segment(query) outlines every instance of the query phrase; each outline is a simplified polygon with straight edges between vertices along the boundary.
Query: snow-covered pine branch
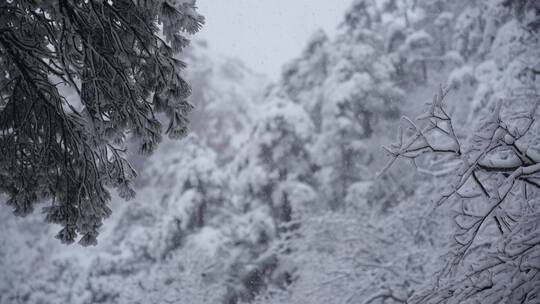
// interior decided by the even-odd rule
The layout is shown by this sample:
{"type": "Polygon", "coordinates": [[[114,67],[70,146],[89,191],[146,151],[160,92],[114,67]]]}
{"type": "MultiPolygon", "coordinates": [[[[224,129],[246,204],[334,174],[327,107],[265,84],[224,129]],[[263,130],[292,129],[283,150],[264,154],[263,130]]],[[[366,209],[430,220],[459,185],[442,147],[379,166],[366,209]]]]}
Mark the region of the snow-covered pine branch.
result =
{"type": "Polygon", "coordinates": [[[51,200],[50,205],[45,208],[46,220],[64,227],[56,236],[64,243],[72,243],[81,234],[80,245],[94,245],[103,219],[110,215],[108,187],[115,188],[124,199],[132,198],[135,193],[130,184],[136,173],[127,160],[126,136],[133,138],[142,153],[151,153],[161,140],[162,126],[156,114],[161,113],[170,120],[165,132],[174,139],[187,133],[187,114],[192,106],[186,101],[191,89],[180,74],[185,66],[176,56],[189,42],[187,35],[197,32],[205,19],[196,13],[194,0],[176,0],[135,1],[127,0],[101,1],[17,1],[2,2],[0,12],[0,61],[5,77],[0,78],[0,192],[8,195],[7,205],[12,206],[16,215],[24,216],[32,212],[36,203],[51,200]]]}

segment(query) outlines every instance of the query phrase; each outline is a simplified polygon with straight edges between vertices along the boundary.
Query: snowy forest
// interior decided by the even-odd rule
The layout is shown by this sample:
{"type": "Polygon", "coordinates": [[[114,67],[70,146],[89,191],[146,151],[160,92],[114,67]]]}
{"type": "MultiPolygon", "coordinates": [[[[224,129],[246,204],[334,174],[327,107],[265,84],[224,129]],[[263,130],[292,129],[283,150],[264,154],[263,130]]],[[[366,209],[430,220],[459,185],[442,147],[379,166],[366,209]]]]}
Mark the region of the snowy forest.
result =
{"type": "Polygon", "coordinates": [[[59,0],[0,0],[0,304],[117,304],[180,303],[259,304],[540,303],[540,0],[351,0],[333,34],[316,30],[303,44],[303,51],[282,66],[279,80],[271,80],[236,57],[216,56],[211,42],[197,37],[206,20],[194,0],[59,0]]]}

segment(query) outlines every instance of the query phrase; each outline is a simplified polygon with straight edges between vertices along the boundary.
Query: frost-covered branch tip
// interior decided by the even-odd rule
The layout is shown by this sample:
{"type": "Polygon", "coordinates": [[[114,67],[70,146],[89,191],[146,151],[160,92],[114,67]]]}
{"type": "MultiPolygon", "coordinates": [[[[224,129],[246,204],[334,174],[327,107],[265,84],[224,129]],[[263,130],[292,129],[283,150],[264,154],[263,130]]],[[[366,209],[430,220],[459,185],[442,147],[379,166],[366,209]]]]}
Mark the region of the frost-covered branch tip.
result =
{"type": "MultiPolygon", "coordinates": [[[[532,147],[536,140],[535,131],[538,127],[538,101],[534,102],[532,107],[521,109],[502,108],[503,101],[495,102],[486,114],[474,127],[465,125],[458,130],[468,136],[459,136],[454,122],[445,107],[444,99],[449,91],[441,88],[423,114],[414,121],[408,118],[402,118],[406,127],[406,133],[399,129],[396,142],[384,148],[391,158],[384,170],[388,170],[397,159],[401,158],[411,161],[415,167],[421,156],[428,167],[434,164],[445,167],[445,175],[451,179],[442,188],[437,205],[454,198],[460,209],[454,219],[458,230],[454,235],[456,249],[445,270],[457,269],[479,244],[479,239],[486,240],[488,227],[492,227],[499,232],[498,239],[492,242],[502,245],[472,271],[464,275],[464,279],[452,281],[450,289],[464,288],[458,296],[462,297],[483,291],[480,281],[489,276],[494,283],[498,276],[517,271],[518,276],[527,276],[535,255],[540,253],[540,244],[535,238],[540,234],[540,225],[531,221],[531,217],[539,220],[538,206],[529,202],[539,199],[540,193],[540,158],[536,149],[532,147]],[[472,280],[478,286],[473,290],[468,290],[462,285],[472,280]],[[437,160],[429,163],[424,160],[437,160]],[[482,202],[477,202],[480,197],[482,202]]],[[[419,303],[424,303],[444,294],[448,289],[440,288],[428,298],[417,299],[419,303]]],[[[517,276],[501,279],[513,281],[517,276]]],[[[520,292],[517,287],[508,292],[520,292]]]]}

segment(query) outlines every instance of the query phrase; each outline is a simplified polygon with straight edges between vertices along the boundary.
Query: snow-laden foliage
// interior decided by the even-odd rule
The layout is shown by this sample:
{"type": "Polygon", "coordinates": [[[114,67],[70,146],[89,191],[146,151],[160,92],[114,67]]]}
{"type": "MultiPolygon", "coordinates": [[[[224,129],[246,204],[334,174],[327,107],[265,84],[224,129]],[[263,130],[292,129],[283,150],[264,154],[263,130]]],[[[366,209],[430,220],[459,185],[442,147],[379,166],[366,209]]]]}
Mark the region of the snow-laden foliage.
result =
{"type": "MultiPolygon", "coordinates": [[[[232,204],[226,172],[216,165],[224,160],[221,153],[231,155],[240,142],[215,152],[211,147],[210,134],[220,129],[204,129],[201,123],[200,129],[195,124],[193,132],[201,136],[192,135],[181,141],[165,140],[148,160],[133,154],[129,156],[140,172],[136,182],[138,194],[130,204],[124,204],[118,197],[114,197],[112,207],[115,212],[101,231],[102,239],[95,248],[73,249],[68,252],[47,240],[54,233],[49,229],[43,229],[36,214],[27,219],[17,219],[7,214],[8,208],[2,208],[2,228],[0,252],[3,271],[0,281],[0,303],[59,303],[160,303],[186,301],[190,303],[218,303],[228,294],[236,294],[238,280],[243,279],[253,265],[245,259],[247,252],[241,242],[252,243],[253,250],[257,251],[258,231],[271,231],[274,226],[269,222],[265,224],[268,214],[256,209],[246,214],[239,205],[232,204]],[[169,293],[162,293],[166,285],[169,293]],[[179,272],[185,273],[181,278],[179,272]]],[[[203,120],[210,120],[220,113],[213,104],[223,102],[217,96],[230,96],[230,102],[248,103],[255,93],[264,88],[264,79],[258,78],[254,81],[251,77],[256,75],[236,60],[221,59],[215,63],[204,48],[204,43],[200,42],[188,51],[186,61],[193,65],[187,72],[186,78],[198,84],[189,100],[195,104],[209,104],[193,112],[203,120]],[[210,97],[197,94],[213,83],[221,83],[209,89],[210,97]],[[230,71],[237,71],[235,78],[231,78],[230,71]],[[252,89],[239,93],[241,87],[252,89]],[[204,72],[207,78],[197,79],[204,72]],[[208,66],[217,69],[207,71],[208,66]]],[[[250,120],[245,122],[242,132],[249,134],[250,120]]],[[[252,112],[246,111],[242,117],[251,119],[252,112]]]]}
{"type": "Polygon", "coordinates": [[[324,199],[332,209],[341,208],[352,184],[372,177],[365,165],[372,160],[369,140],[384,127],[384,120],[391,120],[398,117],[400,104],[403,98],[403,92],[395,81],[397,74],[389,56],[384,55],[384,33],[378,30],[384,25],[372,20],[377,12],[373,12],[370,6],[363,1],[356,1],[347,16],[343,25],[344,30],[331,42],[322,31],[314,35],[304,52],[303,57],[288,65],[283,72],[283,86],[292,99],[306,107],[316,127],[316,137],[311,147],[316,163],[321,169],[317,176],[323,190],[324,199]]]}
{"type": "Polygon", "coordinates": [[[123,210],[118,221],[105,245],[107,249],[97,255],[89,266],[87,277],[87,287],[90,291],[90,298],[85,299],[85,303],[174,303],[182,299],[189,302],[204,303],[203,299],[219,296],[217,287],[208,286],[207,293],[200,289],[206,281],[213,278],[203,276],[209,267],[208,262],[218,259],[220,246],[226,241],[220,230],[220,222],[227,221],[227,215],[220,212],[230,208],[225,197],[225,178],[216,167],[216,154],[200,143],[198,137],[190,136],[181,143],[167,142],[162,144],[159,158],[152,158],[144,170],[143,183],[139,196],[123,210]],[[151,207],[148,202],[155,202],[160,208],[151,207]],[[184,246],[189,247],[189,251],[180,250],[184,246]],[[167,292],[162,291],[168,285],[167,292]]]}
{"type": "Polygon", "coordinates": [[[266,82],[237,60],[213,59],[202,42],[187,51],[187,79],[196,86],[190,101],[200,108],[192,114],[194,134],[179,142],[163,142],[150,160],[139,162],[138,197],[131,204],[114,204],[114,214],[97,247],[68,252],[49,240],[34,217],[16,222],[12,216],[2,221],[1,264],[7,275],[0,278],[0,303],[299,303],[363,303],[537,303],[540,298],[539,265],[539,144],[540,7],[538,1],[524,0],[447,1],[439,0],[354,0],[334,38],[319,30],[308,42],[302,54],[284,67],[281,81],[266,88],[266,82]]]}
{"type": "Polygon", "coordinates": [[[256,116],[256,121],[251,136],[244,149],[236,158],[231,167],[231,175],[237,178],[231,182],[236,204],[253,223],[243,229],[248,236],[256,233],[255,238],[250,237],[242,241],[249,255],[243,257],[244,261],[239,261],[244,268],[235,274],[241,288],[236,287],[229,296],[228,301],[236,301],[236,298],[245,301],[250,300],[268,285],[285,287],[290,279],[289,271],[280,267],[282,257],[278,253],[289,251],[278,244],[295,229],[294,221],[302,211],[311,208],[316,199],[316,193],[313,187],[314,180],[311,159],[307,146],[311,139],[314,127],[309,116],[300,105],[294,103],[284,97],[282,92],[270,92],[261,108],[260,114],[256,116]],[[262,230],[256,227],[256,222],[262,220],[265,224],[262,230]],[[245,228],[256,229],[250,231],[245,228]]]}
{"type": "Polygon", "coordinates": [[[196,106],[190,113],[190,130],[198,135],[204,142],[217,151],[220,162],[229,162],[249,137],[251,127],[256,120],[255,116],[259,110],[258,107],[263,98],[268,81],[264,76],[255,73],[245,66],[244,62],[234,58],[224,58],[213,53],[205,41],[197,41],[194,46],[186,49],[186,61],[188,65],[186,72],[186,78],[192,86],[192,95],[188,100],[196,106]]]}
{"type": "MultiPolygon", "coordinates": [[[[448,90],[441,89],[418,120],[405,119],[407,130],[400,130],[397,142],[387,148],[392,157],[410,159],[415,166],[425,166],[446,176],[447,185],[443,187],[436,205],[453,204],[455,212],[454,250],[450,252],[447,262],[432,285],[409,300],[413,303],[475,303],[479,302],[500,303],[533,303],[540,298],[540,279],[538,271],[540,249],[538,239],[539,229],[540,157],[538,112],[540,83],[535,73],[539,63],[539,46],[538,29],[530,21],[539,19],[540,7],[517,1],[487,5],[488,13],[478,16],[485,19],[484,37],[488,37],[491,42],[481,41],[484,46],[476,49],[480,59],[475,67],[465,66],[457,68],[450,76],[452,80],[467,70],[470,84],[477,86],[471,115],[466,126],[458,126],[445,101],[448,90]],[[459,130],[468,129],[468,134],[460,137],[459,130]],[[520,18],[512,19],[510,13],[514,13],[520,18]],[[506,23],[496,26],[506,19],[506,23]]],[[[462,13],[463,18],[470,14],[468,10],[462,13]]]]}
{"type": "Polygon", "coordinates": [[[187,133],[187,114],[191,106],[186,100],[191,90],[180,74],[185,65],[175,57],[188,43],[187,35],[197,32],[205,20],[195,11],[195,0],[177,0],[135,1],[127,0],[103,1],[3,1],[0,13],[0,62],[4,76],[0,80],[0,150],[3,156],[0,162],[0,191],[8,195],[7,205],[12,206],[16,215],[25,216],[32,212],[36,203],[50,200],[46,210],[46,221],[64,226],[57,236],[63,243],[73,243],[80,234],[79,243],[83,245],[97,244],[96,238],[103,219],[110,215],[108,186],[117,189],[121,197],[128,199],[133,197],[132,181],[136,173],[126,158],[125,138],[128,134],[138,142],[137,147],[144,153],[151,153],[161,139],[162,126],[155,114],[162,113],[170,120],[165,132],[171,137],[177,138],[187,133]]]}

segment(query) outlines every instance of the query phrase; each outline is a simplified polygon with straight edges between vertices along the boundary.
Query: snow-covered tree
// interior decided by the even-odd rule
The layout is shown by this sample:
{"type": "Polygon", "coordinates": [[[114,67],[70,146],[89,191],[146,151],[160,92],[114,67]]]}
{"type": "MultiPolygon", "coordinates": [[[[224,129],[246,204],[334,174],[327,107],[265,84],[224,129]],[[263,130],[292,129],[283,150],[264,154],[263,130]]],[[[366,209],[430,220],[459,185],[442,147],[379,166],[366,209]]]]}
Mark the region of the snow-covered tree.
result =
{"type": "Polygon", "coordinates": [[[320,104],[320,132],[312,148],[314,157],[321,169],[318,176],[326,200],[333,209],[343,206],[343,202],[352,184],[371,178],[367,165],[372,159],[369,140],[384,127],[384,122],[396,118],[399,112],[399,106],[403,93],[394,81],[395,70],[389,58],[384,55],[384,41],[377,29],[380,24],[377,20],[378,12],[373,4],[363,1],[355,1],[345,19],[343,32],[327,48],[331,47],[335,50],[328,55],[326,73],[327,75],[323,83],[323,89],[318,100],[320,104]]]}
{"type": "MultiPolygon", "coordinates": [[[[373,181],[355,187],[355,193],[346,209],[332,211],[321,208],[308,208],[298,219],[298,228],[290,239],[285,242],[291,251],[281,263],[295,270],[292,274],[291,283],[286,289],[271,287],[264,293],[257,297],[255,303],[386,303],[404,303],[425,281],[429,281],[439,264],[439,254],[445,251],[451,221],[438,211],[431,214],[429,220],[425,219],[426,212],[430,206],[428,199],[420,203],[415,201],[416,197],[411,195],[382,214],[376,211],[381,200],[370,203],[368,194],[371,190],[373,181]]],[[[426,197],[433,197],[438,194],[437,187],[425,187],[417,194],[426,197]]]]}
{"type": "Polygon", "coordinates": [[[310,154],[307,148],[314,130],[313,124],[309,116],[302,107],[286,98],[283,93],[278,91],[269,93],[262,108],[248,142],[233,164],[231,171],[237,178],[233,183],[232,189],[237,193],[236,208],[242,216],[245,227],[237,231],[239,246],[243,247],[244,254],[239,256],[238,268],[233,275],[233,283],[229,298],[232,304],[238,300],[248,301],[270,285],[283,287],[288,284],[291,269],[284,268],[282,257],[291,249],[283,248],[281,240],[288,237],[295,228],[294,220],[315,202],[316,193],[314,189],[313,167],[310,154]]]}
{"type": "Polygon", "coordinates": [[[265,77],[250,70],[241,60],[234,58],[227,58],[213,54],[211,48],[203,41],[198,41],[186,50],[186,61],[188,65],[186,72],[186,77],[193,88],[192,93],[188,100],[196,106],[190,113],[190,130],[195,133],[208,145],[216,151],[220,162],[229,162],[249,137],[249,133],[254,123],[254,118],[259,105],[263,98],[268,81],[265,77]]]}
{"type": "Polygon", "coordinates": [[[322,120],[321,114],[322,98],[321,91],[324,90],[324,82],[328,76],[329,62],[329,50],[328,49],[330,42],[329,38],[323,30],[318,30],[309,40],[302,56],[285,65],[283,69],[281,86],[290,99],[303,105],[310,115],[317,131],[320,131],[322,120]]]}
{"type": "MultiPolygon", "coordinates": [[[[217,158],[215,153],[207,147],[195,135],[190,135],[181,142],[167,141],[161,144],[153,157],[146,163],[141,177],[139,194],[137,198],[119,212],[117,221],[101,244],[102,248],[90,262],[84,278],[87,292],[83,303],[121,303],[176,302],[182,298],[189,302],[202,303],[202,299],[210,297],[219,298],[218,288],[225,285],[220,278],[225,275],[219,269],[226,267],[217,262],[228,240],[224,233],[227,227],[222,224],[230,220],[227,212],[230,208],[226,194],[227,188],[225,177],[217,168],[217,158]],[[214,271],[210,265],[215,264],[214,271]]],[[[221,257],[224,265],[227,257],[221,257]]]]}
{"type": "MultiPolygon", "coordinates": [[[[507,100],[495,99],[482,119],[478,121],[471,137],[466,143],[455,134],[456,126],[447,111],[444,99],[448,91],[441,90],[420,120],[424,122],[422,126],[407,119],[411,131],[409,135],[400,132],[397,143],[386,149],[395,158],[407,158],[417,164],[420,156],[426,153],[436,155],[442,170],[453,173],[453,177],[437,202],[438,206],[448,200],[460,204],[455,219],[458,228],[454,236],[456,247],[443,273],[458,270],[458,275],[449,279],[444,283],[417,295],[411,300],[416,303],[458,303],[473,302],[480,298],[495,303],[521,302],[527,304],[540,296],[538,264],[539,244],[537,240],[539,232],[539,208],[537,201],[540,194],[539,131],[538,95],[527,96],[520,100],[515,91],[505,96],[507,100]]],[[[522,85],[535,85],[528,79],[522,85]]]]}
{"type": "Polygon", "coordinates": [[[281,81],[270,88],[238,60],[216,59],[202,42],[183,53],[188,64],[185,79],[197,86],[189,101],[200,107],[192,113],[195,134],[181,142],[165,141],[151,159],[139,163],[138,196],[131,205],[112,204],[115,213],[103,229],[98,247],[74,249],[68,252],[46,236],[35,216],[21,220],[1,213],[0,264],[6,275],[0,277],[0,303],[246,303],[360,303],[364,304],[429,303],[537,303],[539,296],[538,200],[540,195],[538,101],[540,61],[538,1],[522,0],[451,1],[435,0],[354,0],[334,38],[320,31],[313,35],[302,54],[284,68],[281,81]],[[409,162],[394,161],[389,169],[378,175],[388,158],[379,147],[390,140],[399,114],[412,115],[420,108],[428,110],[418,120],[404,119],[404,129],[396,144],[387,147],[391,155],[409,162]],[[443,90],[425,109],[423,103],[445,81],[452,90],[443,90]]]}
{"type": "Polygon", "coordinates": [[[3,1],[0,13],[0,63],[4,74],[0,81],[0,150],[3,156],[0,162],[0,191],[9,195],[8,203],[17,215],[26,215],[32,212],[35,204],[47,200],[52,201],[46,209],[46,221],[64,226],[57,236],[63,243],[72,243],[81,234],[80,245],[95,245],[101,221],[111,213],[108,203],[110,196],[107,187],[116,188],[122,197],[131,198],[134,194],[130,183],[136,174],[125,157],[125,139],[128,133],[138,141],[138,148],[144,153],[151,153],[161,139],[162,127],[157,114],[162,113],[170,120],[165,132],[175,138],[185,135],[187,128],[187,113],[192,106],[185,100],[191,90],[180,74],[185,65],[175,56],[190,42],[185,35],[197,32],[203,23],[203,17],[196,13],[194,0],[171,1],[167,0],[136,2],[129,0],[101,1],[3,1]]]}

